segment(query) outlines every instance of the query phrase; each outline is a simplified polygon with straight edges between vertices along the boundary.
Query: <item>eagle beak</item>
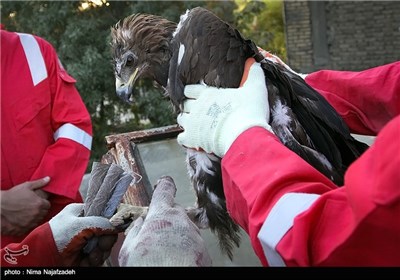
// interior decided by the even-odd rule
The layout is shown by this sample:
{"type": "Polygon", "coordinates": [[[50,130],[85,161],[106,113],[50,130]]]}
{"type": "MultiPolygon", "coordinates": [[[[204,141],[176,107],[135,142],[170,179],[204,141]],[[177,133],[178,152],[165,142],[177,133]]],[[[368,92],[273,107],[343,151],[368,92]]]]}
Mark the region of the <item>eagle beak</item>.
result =
{"type": "Polygon", "coordinates": [[[129,104],[131,104],[134,102],[130,99],[133,94],[133,87],[139,68],[136,68],[134,72],[130,77],[127,83],[126,83],[117,77],[116,80],[116,93],[119,98],[123,101],[129,104]]]}

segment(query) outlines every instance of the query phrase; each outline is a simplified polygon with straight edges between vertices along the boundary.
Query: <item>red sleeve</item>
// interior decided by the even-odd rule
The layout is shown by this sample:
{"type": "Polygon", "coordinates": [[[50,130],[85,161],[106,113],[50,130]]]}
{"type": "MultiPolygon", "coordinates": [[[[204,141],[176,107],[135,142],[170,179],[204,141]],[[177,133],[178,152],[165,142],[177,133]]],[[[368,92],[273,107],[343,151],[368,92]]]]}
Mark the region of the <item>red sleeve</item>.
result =
{"type": "Polygon", "coordinates": [[[375,135],[381,130],[383,126],[400,113],[400,62],[395,62],[390,64],[384,65],[358,72],[323,70],[312,73],[306,76],[305,81],[324,96],[328,101],[339,113],[344,119],[352,133],[368,135],[375,135]]]}
{"type": "Polygon", "coordinates": [[[62,260],[57,250],[49,224],[45,223],[34,230],[20,243],[11,243],[1,249],[1,267],[37,267],[60,266],[62,260]]]}
{"type": "Polygon", "coordinates": [[[40,46],[46,63],[51,92],[51,100],[52,104],[51,115],[55,141],[52,145],[48,146],[37,169],[32,175],[31,180],[37,179],[46,176],[50,176],[51,180],[48,186],[42,189],[58,196],[65,201],[75,201],[80,185],[83,176],[89,161],[92,137],[92,125],[90,115],[75,86],[75,80],[67,74],[60,64],[56,52],[50,44],[43,40],[36,37],[40,46]]]}
{"type": "Polygon", "coordinates": [[[350,166],[345,176],[344,186],[339,188],[294,153],[281,144],[275,136],[262,128],[255,127],[246,131],[239,136],[228,151],[222,161],[223,180],[228,210],[233,219],[239,223],[249,235],[253,247],[263,265],[311,266],[384,265],[400,265],[400,244],[398,240],[400,233],[400,189],[398,185],[400,178],[399,168],[400,164],[399,141],[393,141],[393,137],[400,138],[400,116],[388,124],[377,137],[373,145],[355,162],[350,166]]]}

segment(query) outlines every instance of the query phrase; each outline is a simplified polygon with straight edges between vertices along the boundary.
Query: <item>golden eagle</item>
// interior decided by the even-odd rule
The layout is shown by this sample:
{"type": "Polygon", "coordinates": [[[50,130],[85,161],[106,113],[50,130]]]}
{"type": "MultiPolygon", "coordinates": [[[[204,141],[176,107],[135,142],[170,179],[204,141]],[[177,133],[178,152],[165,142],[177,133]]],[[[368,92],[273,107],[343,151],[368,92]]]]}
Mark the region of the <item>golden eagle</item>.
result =
{"type": "MultiPolygon", "coordinates": [[[[116,82],[116,93],[124,101],[131,102],[134,94],[134,85],[138,79],[149,78],[155,81],[165,89],[177,113],[181,111],[184,97],[184,85],[203,82],[208,85],[219,87],[238,87],[243,74],[245,61],[252,56],[262,65],[267,83],[270,107],[270,125],[283,144],[295,152],[338,185],[342,184],[344,171],[368,146],[355,140],[350,134],[348,127],[337,113],[321,95],[306,84],[303,79],[290,69],[261,55],[254,42],[243,38],[239,31],[206,9],[198,7],[187,11],[182,15],[178,24],[155,15],[145,14],[133,14],[121,20],[111,28],[113,59],[116,82]]],[[[203,152],[187,149],[187,164],[190,178],[197,196],[196,206],[186,210],[200,228],[208,227],[218,236],[221,249],[232,259],[233,246],[240,246],[239,226],[232,220],[227,212],[222,184],[220,158],[203,152]]]]}

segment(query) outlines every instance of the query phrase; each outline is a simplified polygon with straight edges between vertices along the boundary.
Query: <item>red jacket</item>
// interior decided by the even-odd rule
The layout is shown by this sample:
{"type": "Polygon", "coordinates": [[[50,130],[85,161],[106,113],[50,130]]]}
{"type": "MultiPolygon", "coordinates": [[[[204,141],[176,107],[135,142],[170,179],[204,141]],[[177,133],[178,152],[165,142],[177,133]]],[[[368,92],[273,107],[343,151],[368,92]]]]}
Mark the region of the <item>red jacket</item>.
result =
{"type": "MultiPolygon", "coordinates": [[[[71,202],[83,202],[79,192],[80,184],[89,160],[92,137],[92,126],[90,116],[75,86],[75,81],[62,67],[59,61],[55,50],[49,43],[38,37],[26,34],[18,34],[1,30],[1,178],[1,190],[7,190],[23,182],[37,179],[47,176],[51,176],[51,182],[42,189],[51,194],[49,198],[51,208],[45,221],[49,219],[71,202]]],[[[18,237],[1,235],[1,248],[9,243],[21,241],[25,236],[18,237]]]]}
{"type": "Polygon", "coordinates": [[[344,186],[338,187],[294,153],[281,144],[276,136],[261,128],[251,128],[240,135],[229,149],[222,161],[223,181],[228,210],[235,221],[239,223],[249,235],[254,249],[263,265],[276,266],[400,266],[400,260],[400,129],[400,62],[386,65],[359,72],[319,71],[306,76],[306,82],[321,92],[342,116],[353,133],[377,135],[374,142],[368,150],[349,167],[345,175],[344,186]]]}
{"type": "MultiPolygon", "coordinates": [[[[398,141],[392,138],[400,135],[400,103],[398,95],[400,91],[400,62],[383,67],[361,72],[360,80],[348,80],[349,85],[344,83],[345,78],[356,73],[345,72],[321,71],[309,75],[306,81],[318,89],[323,83],[326,97],[331,88],[336,88],[339,78],[344,88],[337,88],[337,92],[327,99],[342,112],[356,112],[360,116],[347,119],[351,128],[361,123],[362,117],[370,113],[361,109],[365,106],[372,110],[374,104],[386,104],[388,109],[393,115],[387,118],[388,123],[376,128],[380,132],[371,148],[349,168],[345,178],[345,186],[338,188],[329,180],[280,143],[274,135],[261,128],[252,128],[243,133],[233,144],[222,161],[224,188],[227,199],[227,206],[232,216],[249,233],[254,249],[264,265],[267,265],[265,250],[271,265],[334,265],[338,266],[351,265],[400,265],[400,225],[399,221],[400,209],[400,188],[398,188],[400,159],[398,141]],[[362,103],[356,102],[358,89],[352,87],[359,83],[360,89],[369,81],[367,91],[362,93],[369,96],[362,103]],[[268,164],[259,164],[268,158],[268,164]],[[253,149],[258,145],[264,149],[253,149]],[[378,73],[380,78],[372,79],[378,73]],[[345,97],[346,102],[339,97],[345,97]],[[389,73],[396,76],[389,77],[389,73]]],[[[59,265],[61,261],[55,246],[49,225],[47,223],[35,229],[21,244],[12,244],[1,250],[2,266],[14,265],[8,261],[18,261],[17,266],[48,266],[59,265]],[[10,255],[14,256],[17,260],[12,259],[10,255]]],[[[370,118],[368,126],[379,123],[382,116],[377,115],[378,119],[370,118]]]]}
{"type": "Polygon", "coordinates": [[[9,244],[5,247],[1,249],[1,267],[39,267],[62,266],[62,260],[58,251],[50,227],[48,222],[34,229],[22,242],[9,244]]]}

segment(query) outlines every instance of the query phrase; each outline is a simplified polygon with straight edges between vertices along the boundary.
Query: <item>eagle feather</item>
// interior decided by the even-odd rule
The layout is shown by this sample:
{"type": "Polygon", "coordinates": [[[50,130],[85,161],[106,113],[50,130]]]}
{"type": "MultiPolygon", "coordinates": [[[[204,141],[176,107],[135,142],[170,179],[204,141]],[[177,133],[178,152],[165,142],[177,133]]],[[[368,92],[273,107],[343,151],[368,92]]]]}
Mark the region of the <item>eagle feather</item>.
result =
{"type": "MultiPolygon", "coordinates": [[[[239,87],[243,73],[245,62],[248,58],[253,57],[260,62],[265,74],[270,106],[270,125],[283,144],[295,152],[338,185],[342,184],[344,172],[350,163],[360,156],[367,146],[357,141],[351,136],[345,123],[330,104],[317,92],[306,84],[302,78],[280,64],[264,58],[259,52],[254,42],[243,38],[239,31],[206,9],[198,7],[185,12],[178,24],[154,15],[140,14],[132,15],[119,22],[113,27],[111,32],[115,74],[117,81],[117,94],[127,102],[133,94],[133,85],[138,78],[151,78],[163,86],[175,109],[179,113],[183,107],[185,85],[201,83],[217,87],[230,88],[239,87]],[[133,71],[138,72],[132,80],[133,71]]],[[[200,227],[208,227],[219,237],[221,249],[232,259],[234,246],[239,246],[240,242],[239,227],[230,217],[227,211],[222,184],[221,169],[221,159],[213,155],[187,149],[187,169],[197,197],[196,206],[187,210],[188,214],[200,227]]]]}

